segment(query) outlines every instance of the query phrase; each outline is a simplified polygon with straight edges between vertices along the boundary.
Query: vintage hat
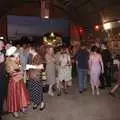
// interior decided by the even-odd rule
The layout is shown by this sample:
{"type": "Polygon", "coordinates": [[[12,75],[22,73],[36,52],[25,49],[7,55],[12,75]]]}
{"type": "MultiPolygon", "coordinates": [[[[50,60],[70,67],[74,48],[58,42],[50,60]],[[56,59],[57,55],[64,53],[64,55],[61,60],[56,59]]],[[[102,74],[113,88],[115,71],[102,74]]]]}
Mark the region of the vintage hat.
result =
{"type": "Polygon", "coordinates": [[[16,53],[17,48],[15,46],[11,46],[13,47],[8,48],[6,52],[6,56],[9,56],[14,55],[15,51],[16,53]]]}

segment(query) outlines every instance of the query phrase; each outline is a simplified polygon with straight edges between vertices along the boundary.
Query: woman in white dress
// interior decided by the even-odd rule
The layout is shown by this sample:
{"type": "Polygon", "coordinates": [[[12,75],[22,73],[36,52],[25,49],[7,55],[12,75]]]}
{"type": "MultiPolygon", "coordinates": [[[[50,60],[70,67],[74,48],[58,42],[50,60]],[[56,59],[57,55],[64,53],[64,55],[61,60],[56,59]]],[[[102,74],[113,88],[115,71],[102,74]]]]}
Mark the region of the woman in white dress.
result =
{"type": "MultiPolygon", "coordinates": [[[[64,89],[64,93],[67,94],[67,86],[70,81],[71,83],[72,78],[71,69],[72,71],[71,60],[70,55],[67,49],[65,48],[64,47],[61,51],[61,53],[59,57],[59,65],[58,78],[60,82],[61,83],[65,84],[63,85],[64,89]]],[[[62,84],[60,84],[60,90],[58,95],[61,95],[61,92],[62,84]]]]}

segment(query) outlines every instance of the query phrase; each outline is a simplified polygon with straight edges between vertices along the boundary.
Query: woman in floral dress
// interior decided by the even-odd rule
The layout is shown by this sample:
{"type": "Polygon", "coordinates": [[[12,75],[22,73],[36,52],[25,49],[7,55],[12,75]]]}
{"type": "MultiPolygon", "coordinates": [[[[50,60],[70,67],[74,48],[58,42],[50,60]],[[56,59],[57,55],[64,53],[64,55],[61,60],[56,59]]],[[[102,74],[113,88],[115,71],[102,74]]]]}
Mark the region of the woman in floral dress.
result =
{"type": "MultiPolygon", "coordinates": [[[[70,55],[67,49],[68,48],[62,48],[61,53],[59,57],[59,68],[58,75],[58,79],[60,82],[61,83],[65,84],[63,85],[64,87],[64,91],[67,95],[67,87],[68,83],[72,80],[72,76],[71,69],[72,71],[71,60],[70,55]]],[[[63,86],[59,87],[62,88],[62,87],[63,86]]]]}

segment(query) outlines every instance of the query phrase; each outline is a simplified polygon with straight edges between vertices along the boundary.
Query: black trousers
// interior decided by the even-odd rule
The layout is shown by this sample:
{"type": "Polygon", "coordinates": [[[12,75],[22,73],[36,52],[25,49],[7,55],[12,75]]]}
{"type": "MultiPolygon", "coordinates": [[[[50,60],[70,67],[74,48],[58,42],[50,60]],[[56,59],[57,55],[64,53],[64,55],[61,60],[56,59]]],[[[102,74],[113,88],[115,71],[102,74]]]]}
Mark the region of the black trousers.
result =
{"type": "Polygon", "coordinates": [[[111,69],[106,69],[103,75],[102,73],[100,77],[101,85],[102,89],[103,88],[107,86],[107,87],[111,87],[112,78],[111,73],[111,71],[108,71],[111,69]]]}
{"type": "Polygon", "coordinates": [[[7,95],[7,87],[8,89],[7,76],[6,78],[5,73],[2,73],[0,77],[0,114],[1,116],[3,112],[3,108],[4,100],[7,95]]]}
{"type": "Polygon", "coordinates": [[[105,87],[104,76],[102,73],[100,76],[100,80],[101,86],[99,87],[104,88],[105,87]]]}
{"type": "Polygon", "coordinates": [[[0,116],[2,114],[3,110],[4,98],[4,94],[5,90],[4,92],[4,86],[3,81],[4,80],[0,79],[0,116]]]}

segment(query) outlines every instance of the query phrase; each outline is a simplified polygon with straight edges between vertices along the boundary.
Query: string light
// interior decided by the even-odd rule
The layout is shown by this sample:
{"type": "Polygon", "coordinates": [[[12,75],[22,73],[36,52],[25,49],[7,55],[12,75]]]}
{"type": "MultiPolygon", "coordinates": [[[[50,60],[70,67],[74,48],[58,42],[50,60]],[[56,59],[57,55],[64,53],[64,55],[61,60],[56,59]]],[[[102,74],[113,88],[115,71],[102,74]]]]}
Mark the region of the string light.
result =
{"type": "Polygon", "coordinates": [[[94,29],[97,31],[101,28],[100,27],[99,25],[95,25],[94,29]]]}

